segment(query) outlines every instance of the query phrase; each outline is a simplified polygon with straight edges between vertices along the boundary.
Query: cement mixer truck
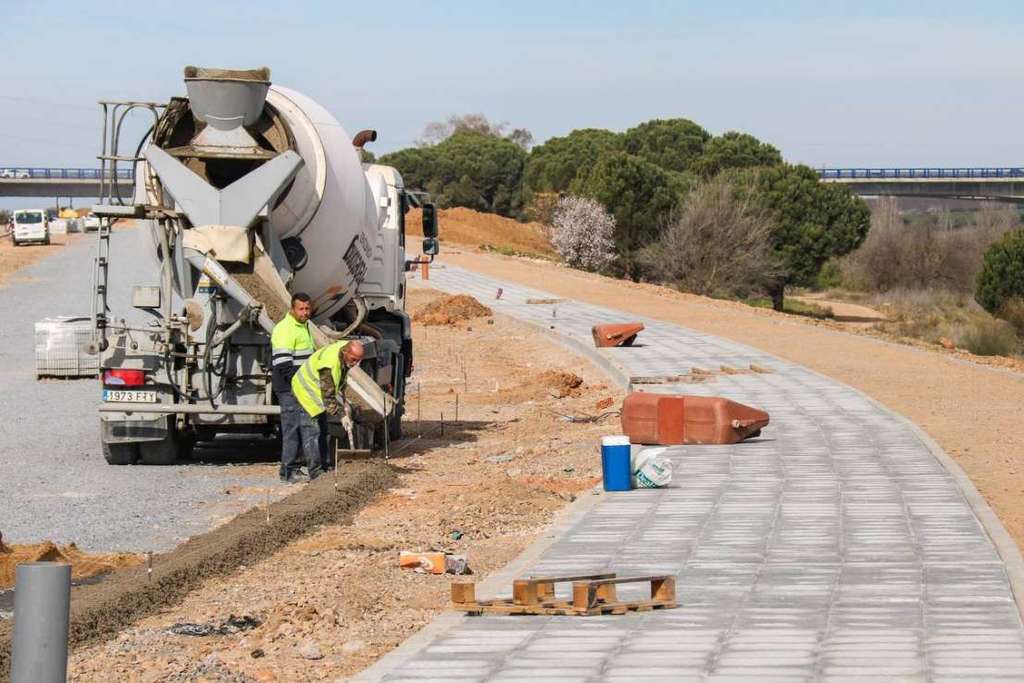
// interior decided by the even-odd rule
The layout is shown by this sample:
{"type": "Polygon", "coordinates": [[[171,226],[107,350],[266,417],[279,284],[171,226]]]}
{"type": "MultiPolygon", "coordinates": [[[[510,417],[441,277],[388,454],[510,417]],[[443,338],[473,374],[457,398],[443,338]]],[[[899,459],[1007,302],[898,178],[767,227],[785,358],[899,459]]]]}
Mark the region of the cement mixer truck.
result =
{"type": "Polygon", "coordinates": [[[184,73],[187,95],[162,103],[129,101],[101,102],[105,120],[101,158],[102,200],[92,211],[101,218],[95,263],[91,351],[100,355],[102,398],[99,417],[103,456],[113,465],[174,463],[198,443],[231,433],[274,437],[280,414],[271,386],[271,330],[288,310],[292,292],[303,291],[312,296],[314,338],[318,346],[340,339],[359,339],[367,350],[362,364],[350,372],[344,390],[348,419],[331,427],[333,448],[381,449],[400,436],[406,382],[413,368],[411,325],[405,310],[405,272],[438,252],[436,213],[422,195],[407,190],[395,168],[361,162],[361,149],[377,135],[368,129],[351,137],[329,112],[304,94],[271,84],[269,69],[233,70],[187,67],[184,73]],[[135,284],[130,292],[134,318],[109,309],[108,272],[117,266],[110,256],[111,224],[124,218],[137,221],[138,257],[152,262],[152,280],[135,284]],[[422,254],[413,260],[406,259],[405,214],[412,205],[422,206],[424,218],[422,254]],[[134,151],[119,139],[126,116],[141,110],[153,124],[134,151]],[[126,166],[135,170],[133,195],[123,197],[116,179],[126,166]]]}

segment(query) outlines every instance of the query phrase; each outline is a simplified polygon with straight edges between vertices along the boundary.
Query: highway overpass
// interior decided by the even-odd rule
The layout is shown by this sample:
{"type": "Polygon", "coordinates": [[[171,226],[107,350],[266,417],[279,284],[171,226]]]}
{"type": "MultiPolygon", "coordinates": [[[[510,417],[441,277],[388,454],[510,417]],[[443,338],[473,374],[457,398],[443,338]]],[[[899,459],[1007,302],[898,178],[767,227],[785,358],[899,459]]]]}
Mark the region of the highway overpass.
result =
{"type": "Polygon", "coordinates": [[[1024,167],[978,167],[974,168],[847,168],[817,169],[822,182],[843,184],[860,196],[891,196],[994,200],[1007,202],[1024,203],[1024,167]]]}
{"type": "MultiPolygon", "coordinates": [[[[967,199],[983,199],[1024,203],[1024,167],[978,167],[974,168],[823,168],[817,170],[822,182],[843,184],[860,196],[895,196],[967,199]]],[[[36,197],[91,198],[99,197],[102,173],[100,169],[60,168],[0,167],[0,197],[36,197]]],[[[121,168],[116,171],[116,180],[121,196],[130,196],[134,182],[134,168],[121,168]]],[[[105,177],[112,178],[109,168],[105,177]]]]}
{"type": "Polygon", "coordinates": [[[104,176],[108,179],[117,183],[117,188],[121,196],[126,197],[131,195],[134,182],[134,173],[132,168],[123,168],[112,174],[109,168],[104,174],[100,169],[67,168],[10,167],[0,167],[0,197],[90,198],[101,197],[101,180],[104,176]]]}

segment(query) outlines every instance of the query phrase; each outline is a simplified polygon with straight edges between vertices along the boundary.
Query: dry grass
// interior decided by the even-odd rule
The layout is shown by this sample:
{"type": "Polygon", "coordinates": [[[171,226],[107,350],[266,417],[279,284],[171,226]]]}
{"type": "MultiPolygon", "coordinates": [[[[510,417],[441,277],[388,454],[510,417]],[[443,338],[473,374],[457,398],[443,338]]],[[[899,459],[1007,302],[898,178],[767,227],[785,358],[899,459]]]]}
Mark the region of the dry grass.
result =
{"type": "Polygon", "coordinates": [[[1008,356],[1020,352],[1020,342],[1010,324],[995,319],[981,308],[970,295],[938,290],[895,290],[866,299],[868,303],[885,313],[889,320],[876,325],[877,329],[895,336],[922,340],[926,342],[965,349],[977,355],[997,355],[1008,356]]]}
{"type": "Polygon", "coordinates": [[[952,218],[932,215],[905,218],[896,211],[896,205],[892,200],[879,202],[873,210],[871,229],[863,246],[840,261],[842,279],[848,287],[873,292],[885,292],[897,289],[936,289],[967,293],[972,292],[986,249],[1006,232],[1018,226],[1018,215],[1014,210],[992,209],[980,211],[968,218],[962,217],[963,225],[955,228],[952,218]]]}
{"type": "MultiPolygon", "coordinates": [[[[526,255],[553,258],[556,254],[548,238],[545,226],[539,223],[523,223],[494,214],[478,212],[471,209],[458,207],[438,210],[439,238],[443,248],[446,243],[483,248],[507,255],[526,255]]],[[[422,212],[418,209],[411,209],[406,216],[406,231],[409,236],[422,236],[422,212]]],[[[416,249],[410,248],[410,253],[416,249]]]]}

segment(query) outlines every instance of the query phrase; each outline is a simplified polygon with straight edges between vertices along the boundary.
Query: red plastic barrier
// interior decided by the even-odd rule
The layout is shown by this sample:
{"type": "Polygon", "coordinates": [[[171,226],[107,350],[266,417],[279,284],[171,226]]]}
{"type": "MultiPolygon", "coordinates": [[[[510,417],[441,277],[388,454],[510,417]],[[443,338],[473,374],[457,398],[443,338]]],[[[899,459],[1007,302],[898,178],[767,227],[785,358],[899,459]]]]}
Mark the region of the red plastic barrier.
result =
{"type": "Polygon", "coordinates": [[[769,424],[769,413],[719,397],[682,396],[634,392],[624,398],[621,414],[623,432],[628,435],[632,443],[659,445],[702,444],[731,444],[759,435],[761,430],[769,424]]]}
{"type": "Polygon", "coordinates": [[[592,327],[592,333],[595,344],[598,347],[631,346],[638,333],[645,329],[642,323],[636,323],[596,325],[592,327]]]}

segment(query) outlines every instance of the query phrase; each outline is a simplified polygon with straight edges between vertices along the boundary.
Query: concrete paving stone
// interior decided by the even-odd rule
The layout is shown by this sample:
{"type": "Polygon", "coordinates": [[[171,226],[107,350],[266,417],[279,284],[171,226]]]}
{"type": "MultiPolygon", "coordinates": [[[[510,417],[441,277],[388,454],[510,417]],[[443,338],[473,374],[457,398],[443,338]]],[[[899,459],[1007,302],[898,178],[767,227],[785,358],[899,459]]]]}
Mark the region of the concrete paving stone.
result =
{"type": "Polygon", "coordinates": [[[908,676],[918,676],[922,674],[922,663],[916,662],[902,664],[898,662],[891,663],[887,661],[879,663],[876,659],[874,663],[867,662],[848,666],[844,665],[827,665],[822,670],[822,674],[826,676],[840,676],[863,675],[872,676],[877,680],[908,676]]]}
{"type": "Polygon", "coordinates": [[[549,675],[541,672],[533,672],[528,676],[524,676],[517,674],[510,674],[503,672],[498,672],[486,679],[489,681],[504,683],[534,683],[538,680],[544,680],[557,681],[560,683],[587,683],[590,677],[586,676],[568,675],[562,672],[553,675],[549,675]]]}
{"type": "MultiPolygon", "coordinates": [[[[627,375],[675,375],[695,367],[762,365],[773,374],[721,376],[701,385],[646,385],[650,392],[724,396],[768,410],[773,420],[760,439],[729,446],[677,446],[664,450],[675,475],[670,488],[604,495],[527,568],[533,574],[646,571],[675,574],[682,608],[639,615],[595,619],[547,618],[515,622],[529,637],[463,639],[463,634],[498,633],[503,619],[461,621],[450,637],[434,641],[406,664],[461,656],[488,665],[487,678],[542,677],[544,671],[599,680],[879,680],[927,680],[943,676],[1012,677],[1024,666],[1024,632],[1004,567],[987,534],[950,475],[913,430],[901,420],[845,386],[746,346],[659,321],[641,318],[646,326],[641,347],[592,352],[627,375]],[[594,632],[582,624],[610,624],[614,632],[594,632]]],[[[571,300],[552,306],[524,305],[526,298],[550,298],[540,291],[502,283],[452,267],[433,272],[431,284],[444,290],[471,292],[496,310],[546,327],[588,348],[593,321],[635,318],[571,300]],[[505,289],[503,300],[493,300],[497,285],[505,289]]],[[[642,595],[642,587],[624,587],[619,595],[642,595]]]]}
{"type": "Polygon", "coordinates": [[[770,667],[750,668],[741,668],[733,667],[725,669],[717,669],[708,675],[706,680],[713,683],[793,683],[813,680],[814,675],[811,671],[779,669],[770,667]]]}
{"type": "Polygon", "coordinates": [[[658,675],[635,676],[627,671],[627,673],[621,674],[610,674],[606,673],[601,676],[601,680],[610,683],[703,683],[704,677],[700,674],[692,672],[673,672],[672,674],[658,675]]]}
{"type": "Polygon", "coordinates": [[[1018,666],[1003,667],[989,662],[974,661],[960,665],[932,665],[931,670],[934,676],[974,676],[976,680],[986,680],[991,677],[1002,677],[1007,678],[1016,677],[1017,681],[1024,680],[1024,667],[1018,666]]]}
{"type": "Polygon", "coordinates": [[[710,648],[703,652],[672,652],[668,647],[661,651],[649,651],[643,652],[631,651],[621,652],[609,659],[609,666],[650,666],[694,668],[704,668],[709,662],[714,649],[710,648]]]}

